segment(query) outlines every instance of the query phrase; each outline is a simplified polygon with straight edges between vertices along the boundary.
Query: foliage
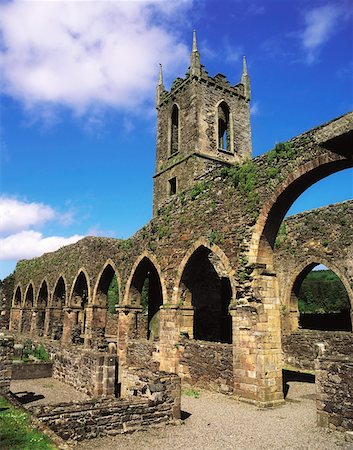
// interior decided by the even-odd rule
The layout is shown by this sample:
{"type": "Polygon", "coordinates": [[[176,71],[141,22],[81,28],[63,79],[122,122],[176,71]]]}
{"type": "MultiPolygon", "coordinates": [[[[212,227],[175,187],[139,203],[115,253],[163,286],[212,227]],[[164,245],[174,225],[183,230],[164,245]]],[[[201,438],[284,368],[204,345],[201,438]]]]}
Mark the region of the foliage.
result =
{"type": "Polygon", "coordinates": [[[108,289],[107,297],[108,311],[111,314],[116,314],[116,312],[115,305],[119,303],[119,288],[117,278],[115,272],[114,275],[108,289]]]}
{"type": "Polygon", "coordinates": [[[56,447],[50,441],[48,437],[40,433],[30,425],[30,418],[28,414],[15,408],[7,402],[4,398],[0,397],[0,448],[3,450],[55,450],[56,447]]]}
{"type": "Polygon", "coordinates": [[[257,220],[259,205],[259,195],[255,188],[258,181],[258,168],[251,159],[242,164],[229,167],[224,167],[221,172],[223,177],[228,179],[238,190],[240,195],[245,199],[245,212],[251,214],[254,220],[257,220]]]}
{"type": "Polygon", "coordinates": [[[192,201],[193,201],[200,196],[203,192],[209,188],[209,184],[211,183],[205,181],[201,181],[192,186],[192,187],[189,192],[190,197],[192,201]]]}
{"type": "Polygon", "coordinates": [[[128,250],[132,248],[133,244],[132,239],[126,239],[128,240],[124,240],[119,243],[119,248],[122,250],[128,250]]]}
{"type": "Polygon", "coordinates": [[[331,313],[338,312],[350,309],[350,304],[347,292],[343,284],[337,275],[333,272],[329,270],[320,270],[310,272],[303,282],[299,292],[299,309],[301,313],[331,313]]]}
{"type": "Polygon", "coordinates": [[[43,345],[40,345],[36,347],[32,342],[31,340],[27,340],[26,342],[25,340],[24,347],[22,353],[22,359],[25,363],[29,361],[29,357],[32,356],[35,358],[39,359],[41,361],[45,362],[49,360],[49,355],[43,345]]]}
{"type": "Polygon", "coordinates": [[[276,144],[274,149],[273,149],[267,153],[267,164],[271,164],[279,160],[280,159],[291,159],[295,156],[295,152],[290,143],[288,142],[284,142],[286,143],[278,143],[276,144]]]}
{"type": "Polygon", "coordinates": [[[216,245],[225,243],[224,242],[224,237],[222,233],[216,230],[211,230],[209,236],[209,240],[211,245],[214,244],[216,245]]]}
{"type": "Polygon", "coordinates": [[[200,398],[201,395],[200,392],[194,389],[183,390],[183,395],[190,397],[192,397],[196,399],[200,398]]]}
{"type": "Polygon", "coordinates": [[[275,248],[277,248],[281,246],[281,244],[286,242],[288,237],[287,238],[286,225],[285,223],[282,223],[278,232],[275,242],[275,248]]]}
{"type": "Polygon", "coordinates": [[[147,313],[148,309],[149,290],[149,279],[147,276],[144,281],[144,282],[141,293],[141,305],[143,309],[143,313],[147,313]]]}

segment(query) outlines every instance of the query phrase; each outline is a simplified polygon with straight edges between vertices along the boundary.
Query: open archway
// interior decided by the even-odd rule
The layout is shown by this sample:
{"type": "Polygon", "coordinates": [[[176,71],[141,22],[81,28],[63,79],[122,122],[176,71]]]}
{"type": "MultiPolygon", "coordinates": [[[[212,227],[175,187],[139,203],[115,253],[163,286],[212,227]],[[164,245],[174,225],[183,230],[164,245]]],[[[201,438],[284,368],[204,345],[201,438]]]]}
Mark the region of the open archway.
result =
{"type": "Polygon", "coordinates": [[[85,335],[86,327],[86,315],[88,303],[89,294],[88,281],[85,272],[81,270],[75,280],[72,291],[71,297],[70,306],[75,312],[75,322],[72,331],[72,341],[75,343],[83,343],[85,335]]]}
{"type": "Polygon", "coordinates": [[[145,336],[150,340],[159,339],[160,323],[160,308],[163,303],[162,287],[159,273],[154,263],[145,255],[138,264],[133,274],[128,292],[128,303],[131,305],[141,307],[144,319],[144,325],[140,326],[140,332],[141,338],[145,336]]]}
{"type": "Polygon", "coordinates": [[[29,333],[31,329],[32,315],[33,311],[34,297],[34,290],[33,285],[34,284],[30,283],[27,288],[26,290],[23,307],[22,316],[21,331],[24,333],[29,333]]]}
{"type": "Polygon", "coordinates": [[[47,282],[44,280],[41,285],[39,291],[37,300],[36,323],[36,330],[39,336],[42,336],[44,332],[46,309],[48,305],[48,289],[47,282]]]}
{"type": "Polygon", "coordinates": [[[232,297],[232,291],[231,284],[226,271],[219,257],[208,248],[202,245],[192,253],[185,266],[180,281],[179,292],[180,300],[184,308],[189,307],[193,309],[193,318],[192,329],[190,323],[187,333],[190,338],[207,341],[228,343],[232,343],[232,331],[231,318],[229,314],[229,307],[232,297]]]}
{"type": "Polygon", "coordinates": [[[55,285],[53,293],[51,305],[50,316],[48,319],[47,330],[47,334],[51,336],[53,340],[60,340],[62,336],[63,329],[64,313],[64,309],[66,302],[67,297],[66,290],[66,284],[63,276],[60,276],[55,285]]]}
{"type": "Polygon", "coordinates": [[[22,304],[22,293],[20,285],[19,287],[18,285],[15,291],[15,294],[13,298],[13,307],[18,308],[20,308],[22,304]]]}
{"type": "Polygon", "coordinates": [[[112,263],[107,262],[99,277],[95,289],[93,302],[94,306],[93,318],[92,319],[94,323],[92,325],[95,330],[95,334],[100,334],[102,339],[105,337],[114,339],[116,337],[117,325],[117,319],[116,308],[119,303],[119,297],[120,279],[117,275],[117,272],[112,263]]]}

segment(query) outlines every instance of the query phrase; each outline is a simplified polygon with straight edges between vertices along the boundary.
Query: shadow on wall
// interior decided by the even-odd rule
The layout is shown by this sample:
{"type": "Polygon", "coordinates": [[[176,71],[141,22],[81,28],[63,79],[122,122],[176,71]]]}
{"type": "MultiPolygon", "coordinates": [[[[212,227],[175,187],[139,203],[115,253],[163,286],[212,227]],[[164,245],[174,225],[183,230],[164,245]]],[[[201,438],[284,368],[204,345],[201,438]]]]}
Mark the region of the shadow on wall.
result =
{"type": "Polygon", "coordinates": [[[288,383],[292,382],[315,383],[315,376],[314,374],[296,371],[284,369],[282,371],[283,390],[284,398],[286,398],[290,387],[288,383]]]}

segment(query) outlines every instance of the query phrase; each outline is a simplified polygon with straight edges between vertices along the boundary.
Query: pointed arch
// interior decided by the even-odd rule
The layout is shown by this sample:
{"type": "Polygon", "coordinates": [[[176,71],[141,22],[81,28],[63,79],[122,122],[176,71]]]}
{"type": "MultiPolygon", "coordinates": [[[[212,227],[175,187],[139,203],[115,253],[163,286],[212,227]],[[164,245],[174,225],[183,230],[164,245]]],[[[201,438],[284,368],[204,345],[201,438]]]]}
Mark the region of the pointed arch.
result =
{"type": "Polygon", "coordinates": [[[174,288],[175,296],[174,301],[181,305],[182,311],[186,308],[193,311],[193,323],[190,322],[190,311],[186,314],[184,322],[184,315],[182,314],[182,332],[193,338],[208,341],[232,343],[232,325],[229,310],[230,305],[235,302],[234,274],[227,258],[220,248],[204,240],[199,240],[190,248],[179,267],[176,286],[174,288]]]}
{"type": "MultiPolygon", "coordinates": [[[[145,328],[143,335],[152,340],[159,338],[160,310],[166,297],[166,290],[161,275],[161,271],[155,257],[144,252],[135,263],[130,275],[125,294],[125,303],[133,306],[142,308],[143,315],[145,322],[144,326],[141,325],[140,328],[145,328]]],[[[135,325],[139,328],[139,324],[135,325]]]]}
{"type": "Polygon", "coordinates": [[[67,287],[66,289],[67,284],[64,275],[61,274],[57,280],[51,297],[50,306],[61,309],[66,305],[67,299],[67,287]]]}
{"type": "Polygon", "coordinates": [[[233,132],[232,125],[231,112],[229,107],[225,100],[221,100],[217,105],[217,115],[216,113],[217,121],[217,143],[218,149],[223,151],[234,152],[233,139],[233,132]]]}
{"type": "Polygon", "coordinates": [[[93,292],[93,296],[92,303],[95,305],[99,305],[104,307],[108,307],[108,290],[114,276],[116,276],[118,287],[118,301],[121,297],[121,291],[120,293],[121,284],[121,278],[113,260],[109,258],[104,265],[97,277],[96,283],[93,292]]]}
{"type": "Polygon", "coordinates": [[[41,284],[38,293],[36,302],[36,306],[40,309],[44,309],[48,306],[49,296],[48,284],[46,280],[47,279],[44,279],[41,284]]]}
{"type": "Polygon", "coordinates": [[[22,305],[22,288],[20,283],[19,283],[14,291],[14,294],[12,303],[12,307],[20,308],[22,305]]]}
{"type": "Polygon", "coordinates": [[[170,155],[173,155],[179,152],[180,144],[180,108],[178,104],[174,103],[171,110],[170,121],[169,133],[170,151],[170,155]]]}
{"type": "Polygon", "coordinates": [[[34,292],[34,285],[32,281],[31,280],[26,289],[23,302],[23,307],[29,309],[29,308],[33,308],[34,304],[34,297],[35,299],[34,292]]]}
{"type": "MultiPolygon", "coordinates": [[[[300,289],[304,280],[311,271],[317,266],[321,264],[325,265],[330,270],[335,273],[342,283],[346,291],[350,305],[351,312],[353,309],[353,290],[347,278],[336,264],[331,261],[326,260],[324,257],[318,257],[312,256],[298,266],[296,271],[292,274],[282,299],[282,305],[284,305],[289,314],[290,323],[288,327],[290,331],[295,331],[298,329],[299,321],[299,309],[298,302],[300,289]]],[[[351,322],[351,329],[353,325],[351,322]]]]}
{"type": "Polygon", "coordinates": [[[89,276],[85,268],[81,267],[78,272],[73,282],[68,300],[68,307],[81,307],[81,302],[88,303],[91,297],[89,276]]]}

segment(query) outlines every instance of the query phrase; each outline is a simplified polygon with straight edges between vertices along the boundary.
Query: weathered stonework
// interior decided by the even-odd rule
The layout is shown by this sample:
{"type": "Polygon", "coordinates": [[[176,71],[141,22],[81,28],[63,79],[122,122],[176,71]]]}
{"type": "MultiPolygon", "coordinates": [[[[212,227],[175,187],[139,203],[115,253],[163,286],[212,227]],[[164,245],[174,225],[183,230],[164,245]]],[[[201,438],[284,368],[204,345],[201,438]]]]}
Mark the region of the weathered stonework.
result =
{"type": "MultiPolygon", "coordinates": [[[[294,200],[312,184],[332,173],[353,166],[353,113],[349,113],[298,136],[257,158],[235,165],[251,155],[249,115],[250,83],[245,69],[239,86],[231,87],[222,76],[209,77],[203,69],[195,43],[191,58],[189,74],[184,80],[178,80],[169,93],[165,92],[161,79],[157,91],[157,107],[159,111],[157,154],[153,219],[133,236],[125,241],[108,238],[86,238],[73,245],[28,261],[20,261],[16,267],[10,329],[35,336],[40,335],[59,340],[65,345],[107,350],[107,289],[114,273],[119,285],[116,314],[109,319],[110,325],[116,320],[116,341],[119,364],[123,368],[131,356],[128,342],[140,338],[158,341],[160,369],[172,372],[184,370],[182,342],[185,337],[191,340],[204,330],[206,323],[212,323],[212,332],[203,334],[207,339],[230,343],[232,350],[233,390],[237,397],[264,406],[271,406],[283,402],[281,327],[284,323],[282,314],[284,286],[290,286],[288,279],[290,269],[281,271],[284,264],[288,267],[297,263],[289,254],[275,254],[275,239],[282,220],[294,200]],[[147,316],[143,313],[142,294],[145,278],[149,279],[149,310],[147,316]],[[167,197],[166,184],[174,175],[182,179],[175,194],[167,197]],[[174,146],[172,154],[168,156],[170,138],[174,146]],[[218,150],[229,144],[229,154],[218,150]],[[179,102],[179,115],[172,107],[179,102]],[[204,273],[207,282],[201,283],[204,273]]],[[[347,255],[345,276],[350,284],[351,259],[347,255]]],[[[287,326],[289,332],[294,331],[294,314],[287,326]]],[[[348,254],[352,241],[341,240],[348,254]]],[[[324,251],[318,243],[316,252],[324,251]]]]}
{"type": "Polygon", "coordinates": [[[0,393],[6,393],[10,390],[10,386],[12,371],[12,360],[14,351],[13,346],[14,348],[14,337],[6,333],[1,332],[0,335],[0,393]]]}

